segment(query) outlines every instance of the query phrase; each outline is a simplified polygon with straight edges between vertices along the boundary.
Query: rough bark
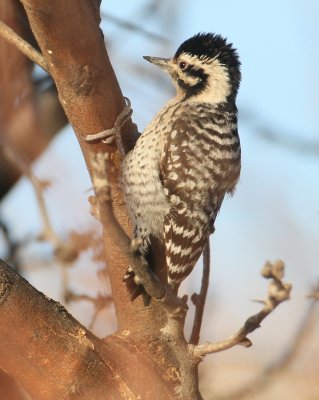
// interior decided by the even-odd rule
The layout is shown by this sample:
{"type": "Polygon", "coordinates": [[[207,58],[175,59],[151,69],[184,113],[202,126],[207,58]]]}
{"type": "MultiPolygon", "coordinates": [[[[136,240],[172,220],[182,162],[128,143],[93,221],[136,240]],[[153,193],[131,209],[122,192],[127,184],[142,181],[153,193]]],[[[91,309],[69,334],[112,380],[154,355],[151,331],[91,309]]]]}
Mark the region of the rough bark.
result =
{"type": "Polygon", "coordinates": [[[0,262],[0,314],[1,318],[0,333],[1,340],[0,353],[0,365],[5,367],[6,371],[30,393],[33,399],[107,399],[136,398],[165,399],[174,398],[169,383],[174,384],[179,380],[178,373],[173,364],[168,362],[164,356],[162,340],[143,341],[126,331],[118,332],[104,339],[97,338],[71,316],[64,307],[35,290],[31,285],[18,275],[5,263],[0,262]]]}

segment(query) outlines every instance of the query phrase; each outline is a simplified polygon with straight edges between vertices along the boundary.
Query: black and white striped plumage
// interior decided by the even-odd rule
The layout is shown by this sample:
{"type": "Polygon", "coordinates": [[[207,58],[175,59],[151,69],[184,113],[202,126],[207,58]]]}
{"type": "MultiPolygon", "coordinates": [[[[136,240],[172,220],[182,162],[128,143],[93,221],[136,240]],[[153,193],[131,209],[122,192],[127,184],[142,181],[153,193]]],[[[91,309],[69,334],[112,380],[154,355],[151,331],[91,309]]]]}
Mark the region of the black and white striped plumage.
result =
{"type": "MultiPolygon", "coordinates": [[[[226,193],[232,193],[240,175],[240,144],[237,129],[237,110],[235,102],[240,80],[240,63],[235,49],[221,36],[209,33],[196,35],[183,43],[171,59],[144,57],[149,61],[157,65],[170,74],[177,91],[176,96],[158,113],[139,138],[133,150],[126,156],[123,167],[123,181],[126,200],[135,224],[135,236],[142,241],[142,251],[147,255],[151,238],[155,237],[163,240],[166,258],[168,281],[173,287],[177,287],[192,270],[202,252],[207,238],[213,229],[215,219],[226,193]]],[[[132,279],[133,273],[127,273],[127,280],[132,279]]]]}

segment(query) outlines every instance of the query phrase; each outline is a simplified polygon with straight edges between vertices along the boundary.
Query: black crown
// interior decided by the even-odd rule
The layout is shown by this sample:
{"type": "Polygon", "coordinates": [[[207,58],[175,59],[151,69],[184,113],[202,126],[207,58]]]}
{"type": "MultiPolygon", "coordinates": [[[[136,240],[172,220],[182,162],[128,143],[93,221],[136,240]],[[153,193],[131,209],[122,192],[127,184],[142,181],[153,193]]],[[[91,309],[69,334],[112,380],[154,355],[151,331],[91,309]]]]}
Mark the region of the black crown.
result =
{"type": "Polygon", "coordinates": [[[199,33],[183,42],[177,50],[174,58],[176,58],[183,53],[187,53],[196,56],[200,58],[213,58],[217,56],[220,62],[226,62],[228,61],[237,62],[238,66],[240,65],[238,55],[236,49],[234,49],[231,43],[227,43],[227,39],[222,37],[221,35],[210,33],[199,33]]]}
{"type": "Polygon", "coordinates": [[[237,51],[232,44],[227,42],[227,39],[218,34],[208,33],[199,33],[184,41],[177,50],[174,57],[176,60],[183,52],[202,59],[209,58],[217,58],[219,62],[227,67],[233,84],[236,89],[238,88],[241,77],[240,68],[241,63],[240,63],[237,51]]]}

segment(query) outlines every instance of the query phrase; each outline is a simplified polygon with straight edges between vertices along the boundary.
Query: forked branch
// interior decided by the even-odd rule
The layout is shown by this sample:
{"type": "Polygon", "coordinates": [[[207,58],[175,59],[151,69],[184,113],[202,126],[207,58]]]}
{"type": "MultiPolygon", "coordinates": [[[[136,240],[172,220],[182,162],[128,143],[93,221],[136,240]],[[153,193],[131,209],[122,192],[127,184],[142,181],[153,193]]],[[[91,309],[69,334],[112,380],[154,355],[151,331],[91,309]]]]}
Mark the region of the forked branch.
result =
{"type": "Polygon", "coordinates": [[[267,262],[261,272],[262,276],[267,279],[271,279],[268,291],[268,299],[261,301],[257,301],[264,305],[260,312],[248,318],[242,327],[234,334],[228,338],[219,342],[203,344],[195,347],[193,351],[195,355],[200,358],[205,356],[205,355],[222,351],[237,345],[241,345],[245,347],[249,347],[253,344],[246,336],[255,330],[260,327],[260,323],[281,303],[290,298],[290,292],[292,288],[292,284],[284,283],[282,280],[284,276],[284,263],[279,260],[274,263],[267,262]]]}
{"type": "Polygon", "coordinates": [[[288,347],[284,350],[277,360],[274,361],[269,365],[250,382],[234,392],[219,396],[215,396],[214,399],[223,400],[241,400],[255,396],[271,383],[275,382],[274,378],[277,378],[283,374],[291,365],[306,347],[309,341],[313,336],[314,331],[319,318],[319,285],[316,286],[309,297],[314,300],[309,304],[295,335],[288,347]]]}

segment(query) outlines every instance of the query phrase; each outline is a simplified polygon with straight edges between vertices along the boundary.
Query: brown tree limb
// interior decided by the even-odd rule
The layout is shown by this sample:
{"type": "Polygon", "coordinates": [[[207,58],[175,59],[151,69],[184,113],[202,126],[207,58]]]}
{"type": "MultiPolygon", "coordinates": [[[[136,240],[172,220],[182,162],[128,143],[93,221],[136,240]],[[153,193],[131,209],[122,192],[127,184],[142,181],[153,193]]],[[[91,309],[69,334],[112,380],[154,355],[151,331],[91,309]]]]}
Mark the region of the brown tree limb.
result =
{"type": "Polygon", "coordinates": [[[249,347],[252,345],[251,341],[246,336],[261,326],[260,323],[281,303],[290,298],[291,284],[283,283],[284,269],[284,263],[281,261],[277,261],[272,264],[267,262],[261,272],[262,276],[267,279],[271,279],[268,291],[268,298],[264,301],[260,301],[264,306],[260,312],[248,318],[242,328],[241,328],[234,334],[228,338],[219,342],[213,343],[208,343],[201,345],[195,346],[194,353],[197,357],[203,357],[208,354],[210,354],[228,349],[237,345],[241,345],[245,347],[249,347]]]}
{"type": "Polygon", "coordinates": [[[0,20],[0,36],[18,48],[21,52],[47,72],[49,72],[49,69],[47,63],[42,54],[35,49],[27,42],[23,39],[4,23],[0,20]]]}
{"type": "MultiPolygon", "coordinates": [[[[98,27],[99,19],[98,5],[94,1],[82,2],[79,8],[79,2],[72,1],[63,5],[63,13],[56,13],[62,5],[56,0],[49,3],[42,0],[23,0],[22,2],[27,12],[29,20],[38,43],[48,63],[51,74],[59,90],[59,97],[69,119],[75,129],[76,133],[81,135],[80,139],[87,134],[93,134],[112,127],[116,117],[124,107],[125,103],[106,53],[102,33],[98,27]],[[73,37],[75,33],[83,30],[83,28],[87,28],[87,35],[80,41],[73,37]],[[89,112],[98,119],[94,125],[92,117],[84,121],[83,115],[89,112]],[[70,18],[71,8],[76,9],[77,13],[72,12],[72,20],[76,26],[70,26],[67,22],[70,18]],[[97,100],[102,98],[110,100],[102,106],[97,100]],[[113,92],[105,87],[106,83],[112,84],[113,92]],[[58,32],[51,28],[56,26],[64,28],[58,32]],[[100,87],[95,87],[96,82],[100,82],[100,87]],[[40,6],[42,13],[36,11],[40,6]]],[[[94,150],[94,146],[89,146],[94,150]]]]}
{"type": "MultiPolygon", "coordinates": [[[[58,94],[55,86],[53,83],[44,88],[38,86],[38,82],[33,80],[33,85],[35,89],[35,104],[37,108],[38,112],[39,122],[49,141],[64,127],[68,124],[68,120],[58,98],[58,94]]],[[[48,80],[52,79],[48,76],[48,80]]]]}
{"type": "Polygon", "coordinates": [[[24,387],[34,400],[93,400],[156,399],[155,393],[159,393],[158,399],[172,400],[176,398],[172,393],[172,385],[178,385],[178,378],[170,361],[163,363],[161,349],[152,348],[150,353],[149,343],[136,341],[129,331],[123,331],[110,336],[104,340],[99,339],[78,322],[58,303],[50,299],[35,289],[7,265],[0,260],[0,365],[24,387]]]}
{"type": "Polygon", "coordinates": [[[190,344],[197,345],[199,342],[200,332],[202,323],[204,308],[205,304],[209,285],[210,267],[210,245],[208,237],[203,253],[203,273],[200,292],[199,294],[194,293],[191,298],[191,299],[195,306],[195,313],[194,322],[191,335],[189,342],[190,344]]]}
{"type": "Polygon", "coordinates": [[[4,263],[0,261],[0,335],[1,339],[0,354],[0,365],[5,366],[5,370],[12,376],[36,399],[44,399],[48,400],[77,398],[86,399],[96,399],[105,400],[105,393],[109,392],[115,394],[112,379],[117,379],[114,371],[103,360],[96,349],[100,341],[69,315],[61,305],[49,299],[35,289],[4,263]],[[16,334],[12,341],[12,332],[20,332],[16,334]],[[95,370],[95,374],[87,374],[91,370],[95,370]],[[34,387],[38,388],[36,393],[34,387]]]}
{"type": "Polygon", "coordinates": [[[6,400],[6,399],[11,400],[31,400],[30,398],[24,390],[4,371],[0,369],[0,398],[6,400]]]}

